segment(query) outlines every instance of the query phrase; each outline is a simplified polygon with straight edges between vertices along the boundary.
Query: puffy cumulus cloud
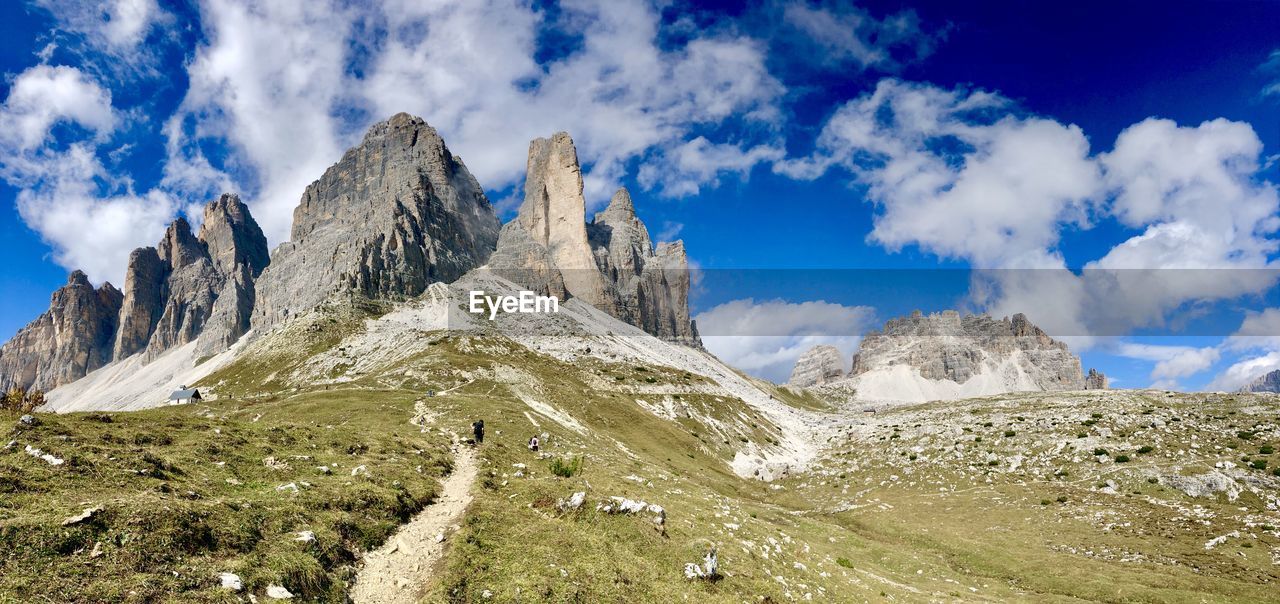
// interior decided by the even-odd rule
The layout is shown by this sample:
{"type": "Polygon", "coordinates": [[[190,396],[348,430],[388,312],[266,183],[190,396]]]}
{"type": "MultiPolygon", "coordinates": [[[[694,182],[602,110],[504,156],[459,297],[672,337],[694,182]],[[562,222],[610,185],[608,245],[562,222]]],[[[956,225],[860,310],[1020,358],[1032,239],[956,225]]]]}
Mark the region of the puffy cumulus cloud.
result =
{"type": "Polygon", "coordinates": [[[847,171],[877,209],[869,240],[894,251],[911,244],[942,257],[959,259],[981,269],[972,277],[971,298],[976,306],[998,315],[1023,312],[1051,333],[1086,347],[1097,337],[1123,335],[1138,327],[1169,328],[1204,304],[1259,293],[1277,285],[1277,276],[1270,258],[1278,249],[1273,237],[1280,224],[1276,186],[1262,178],[1262,144],[1250,125],[1221,119],[1184,127],[1168,120],[1148,119],[1123,130],[1110,151],[1094,156],[1080,128],[1021,113],[1007,100],[991,92],[954,90],[886,78],[871,93],[842,105],[823,127],[812,156],[778,162],[774,170],[798,178],[815,178],[835,168],[847,171]],[[1064,230],[1088,228],[1107,217],[1139,232],[1073,272],[1067,269],[1057,246],[1064,230]]]}
{"type": "Polygon", "coordinates": [[[782,9],[783,21],[802,35],[819,50],[815,54],[831,64],[892,69],[906,63],[921,59],[932,53],[937,42],[945,34],[945,30],[929,33],[923,30],[918,16],[913,10],[905,10],[878,20],[850,2],[827,1],[815,4],[807,1],[788,2],[782,9]]]}
{"type": "MultiPolygon", "coordinates": [[[[0,145],[5,146],[6,155],[24,154],[48,142],[53,126],[59,123],[74,123],[89,131],[94,138],[101,139],[111,134],[117,126],[117,116],[112,106],[112,94],[75,67],[38,65],[24,71],[13,81],[7,98],[0,112],[0,145]]],[[[12,169],[13,158],[3,162],[12,169]]]]}
{"type": "Polygon", "coordinates": [[[1047,119],[1016,116],[1008,111],[1009,102],[993,93],[944,90],[933,86],[888,79],[880,82],[872,93],[842,105],[824,126],[813,157],[779,163],[778,171],[799,178],[815,178],[836,165],[850,171],[878,209],[869,239],[894,251],[910,244],[944,257],[967,260],[979,267],[1050,267],[1063,265],[1053,250],[1065,225],[1085,225],[1090,201],[1096,197],[1102,184],[1100,171],[1089,155],[1089,144],[1079,128],[1047,119]]]}
{"type": "Polygon", "coordinates": [[[195,190],[211,177],[241,183],[272,243],[286,239],[292,212],[304,187],[355,142],[370,122],[404,111],[419,115],[437,128],[486,188],[503,189],[523,179],[528,140],[564,129],[573,135],[586,170],[585,183],[590,204],[606,202],[631,159],[651,155],[671,165],[670,177],[652,173],[644,184],[670,195],[687,195],[729,173],[746,174],[752,164],[777,158],[777,149],[726,135],[697,144],[697,128],[715,129],[728,119],[767,124],[779,115],[777,103],[784,89],[765,67],[765,47],[753,39],[731,33],[700,33],[679,44],[660,43],[661,14],[648,2],[561,1],[556,18],[516,0],[423,3],[395,2],[366,5],[335,2],[250,4],[241,0],[205,0],[201,12],[207,39],[197,50],[190,67],[191,87],[169,130],[172,140],[172,184],[195,190]],[[549,34],[573,38],[563,55],[539,62],[540,41],[549,34]],[[228,163],[213,161],[203,146],[222,140],[237,150],[228,163]]]}
{"type": "Polygon", "coordinates": [[[1235,362],[1211,381],[1204,389],[1210,391],[1235,391],[1252,381],[1272,371],[1280,369],[1280,352],[1274,351],[1263,355],[1248,358],[1235,362]]]}
{"type": "Polygon", "coordinates": [[[1247,311],[1240,327],[1228,340],[1227,347],[1236,350],[1260,349],[1280,350],[1280,308],[1269,308],[1259,311],[1247,311]]]}
{"type": "Polygon", "coordinates": [[[1201,347],[1148,344],[1125,342],[1119,345],[1115,352],[1120,356],[1156,362],[1150,376],[1156,387],[1170,388],[1181,378],[1197,374],[1210,368],[1221,358],[1221,351],[1216,347],[1201,347]]]}
{"type": "Polygon", "coordinates": [[[96,282],[109,281],[122,286],[128,254],[137,247],[156,244],[177,207],[176,202],[167,194],[156,190],[140,195],[127,188],[109,184],[111,180],[89,145],[74,143],[61,152],[45,151],[25,165],[20,176],[28,185],[17,194],[19,215],[53,247],[53,259],[67,269],[81,269],[96,282]]]}
{"type": "Polygon", "coordinates": [[[38,65],[18,74],[0,111],[0,176],[20,190],[15,201],[21,216],[53,249],[53,259],[68,269],[80,268],[96,281],[110,280],[121,284],[128,253],[139,245],[155,244],[174,209],[173,201],[164,193],[134,194],[128,181],[107,173],[97,155],[97,148],[115,133],[120,119],[112,104],[111,93],[74,67],[38,65]],[[61,125],[71,126],[57,136],[61,125]]]}
{"type": "Polygon", "coordinates": [[[704,344],[708,350],[735,367],[757,376],[776,382],[785,382],[800,355],[814,346],[824,344],[835,346],[850,360],[863,334],[874,322],[874,309],[866,306],[849,306],[822,301],[788,302],[781,300],[757,301],[753,299],[740,299],[721,304],[698,314],[695,318],[704,344]]]}
{"type": "Polygon", "coordinates": [[[1146,229],[1143,234],[1125,242],[1096,263],[1101,267],[1228,268],[1264,266],[1278,245],[1267,237],[1280,228],[1280,199],[1273,184],[1258,179],[1263,145],[1250,124],[1217,119],[1192,127],[1179,126],[1171,120],[1147,119],[1122,131],[1112,151],[1101,156],[1109,187],[1116,193],[1109,211],[1127,226],[1146,229]]]}

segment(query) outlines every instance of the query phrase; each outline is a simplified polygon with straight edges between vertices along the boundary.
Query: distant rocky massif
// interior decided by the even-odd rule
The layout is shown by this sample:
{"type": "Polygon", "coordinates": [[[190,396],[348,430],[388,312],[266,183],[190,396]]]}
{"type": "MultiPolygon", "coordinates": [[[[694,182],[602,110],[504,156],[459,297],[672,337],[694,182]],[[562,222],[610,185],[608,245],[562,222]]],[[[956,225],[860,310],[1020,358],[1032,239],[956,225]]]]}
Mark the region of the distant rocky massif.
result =
{"type": "Polygon", "coordinates": [[[869,332],[863,339],[848,375],[842,375],[839,353],[830,346],[818,346],[800,357],[789,384],[805,387],[829,385],[855,390],[858,399],[908,402],[950,399],[1018,391],[1063,391],[1107,388],[1106,376],[1092,369],[1085,376],[1079,358],[1020,314],[999,320],[983,315],[960,315],[956,310],[926,315],[916,311],[909,316],[888,321],[883,330],[869,332]]]}
{"type": "Polygon", "coordinates": [[[0,378],[5,384],[45,390],[70,383],[107,364],[137,354],[151,359],[169,349],[200,340],[197,347],[210,353],[224,349],[247,331],[254,297],[254,280],[268,263],[267,244],[262,232],[238,196],[224,195],[206,206],[199,234],[194,234],[185,218],[172,222],[158,246],[137,249],[130,256],[123,295],[108,282],[95,290],[81,271],[73,272],[66,285],[53,294],[50,309],[0,349],[0,378]]]}
{"type": "Polygon", "coordinates": [[[1275,370],[1265,374],[1257,378],[1240,389],[1239,392],[1265,392],[1280,393],[1280,370],[1275,370]]]}
{"type": "Polygon", "coordinates": [[[679,241],[654,247],[624,188],[590,224],[586,222],[581,172],[572,140],[564,133],[531,142],[525,198],[517,219],[502,227],[480,184],[434,130],[420,118],[400,113],[373,126],[362,141],[306,189],[296,210],[290,240],[269,254],[265,237],[243,202],[227,193],[206,206],[198,235],[183,217],[174,221],[156,247],[139,248],[131,254],[123,293],[108,282],[95,289],[79,270],[51,297],[50,309],[0,347],[0,385],[48,390],[71,383],[104,366],[137,356],[144,364],[173,349],[191,344],[196,362],[224,351],[250,331],[264,331],[313,309],[333,295],[344,292],[376,299],[399,300],[421,295],[432,282],[451,282],[489,262],[496,272],[535,290],[579,299],[666,340],[701,346],[686,303],[689,281],[684,247],[679,241]]]}

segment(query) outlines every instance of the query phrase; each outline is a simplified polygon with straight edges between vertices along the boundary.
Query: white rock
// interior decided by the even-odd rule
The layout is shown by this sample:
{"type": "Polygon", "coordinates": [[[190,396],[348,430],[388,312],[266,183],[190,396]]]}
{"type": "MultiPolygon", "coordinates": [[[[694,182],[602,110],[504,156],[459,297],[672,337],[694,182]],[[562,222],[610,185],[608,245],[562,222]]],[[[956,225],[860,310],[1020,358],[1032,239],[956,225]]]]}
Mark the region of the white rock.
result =
{"type": "Polygon", "coordinates": [[[293,594],[283,586],[275,585],[269,585],[266,591],[267,596],[274,599],[293,599],[293,594]]]}
{"type": "Polygon", "coordinates": [[[224,572],[219,575],[221,586],[222,589],[226,589],[238,592],[243,588],[241,580],[239,576],[233,573],[224,572]]]}

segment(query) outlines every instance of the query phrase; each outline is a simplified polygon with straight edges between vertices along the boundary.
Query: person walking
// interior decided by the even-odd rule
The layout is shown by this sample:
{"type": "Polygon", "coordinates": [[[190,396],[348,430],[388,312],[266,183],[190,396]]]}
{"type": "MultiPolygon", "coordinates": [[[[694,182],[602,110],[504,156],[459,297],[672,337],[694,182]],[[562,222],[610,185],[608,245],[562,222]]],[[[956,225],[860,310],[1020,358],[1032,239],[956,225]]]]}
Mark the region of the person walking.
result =
{"type": "Polygon", "coordinates": [[[484,436],[484,422],[481,418],[472,424],[475,443],[478,445],[482,444],[484,436]]]}
{"type": "Polygon", "coordinates": [[[539,451],[539,447],[540,445],[538,436],[534,435],[529,441],[528,446],[529,450],[535,452],[539,451]]]}

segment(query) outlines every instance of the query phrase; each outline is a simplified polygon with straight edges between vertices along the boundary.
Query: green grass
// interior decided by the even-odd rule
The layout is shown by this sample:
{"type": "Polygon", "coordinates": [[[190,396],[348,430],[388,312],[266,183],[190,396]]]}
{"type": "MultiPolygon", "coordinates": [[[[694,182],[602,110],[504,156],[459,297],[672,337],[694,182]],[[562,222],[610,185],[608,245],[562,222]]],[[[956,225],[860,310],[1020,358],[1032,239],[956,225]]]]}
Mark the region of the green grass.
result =
{"type": "MultiPolygon", "coordinates": [[[[898,409],[853,418],[812,468],[772,484],[738,478],[728,465],[742,447],[770,447],[782,434],[766,417],[695,376],[669,368],[581,357],[569,362],[532,352],[500,337],[424,332],[431,346],[347,377],[349,365],[329,364],[319,373],[313,356],[339,346],[379,309],[354,306],[299,322],[200,383],[222,400],[131,414],[58,416],[15,438],[69,459],[59,470],[14,448],[0,453],[0,601],[18,601],[38,587],[56,602],[227,601],[228,594],[215,588],[217,572],[237,572],[258,595],[268,583],[283,583],[303,601],[343,601],[354,560],[429,501],[447,465],[448,432],[468,433],[471,421],[484,418],[487,430],[473,502],[427,589],[426,602],[537,602],[1036,601],[1255,602],[1273,598],[1280,571],[1269,560],[1280,539],[1265,530],[1208,552],[1203,543],[1248,522],[1280,523],[1259,496],[1192,500],[1151,477],[1201,473],[1239,455],[1224,448],[1246,427],[1259,445],[1276,440],[1277,408],[1265,399],[1135,393],[1015,395],[898,409]],[[721,580],[687,581],[682,569],[713,545],[719,549],[721,580]],[[666,522],[656,525],[651,514],[607,514],[596,507],[615,496],[662,506],[666,522]],[[61,519],[100,503],[105,510],[90,522],[63,529],[61,519]],[[1125,464],[1098,463],[1107,450],[1143,452],[1125,464]],[[1212,527],[1178,513],[1194,505],[1213,514],[1212,527]],[[582,425],[562,425],[526,400],[551,407],[582,425]],[[586,492],[586,505],[566,512],[556,505],[576,492],[586,492]],[[309,482],[297,495],[282,495],[275,486],[309,482]],[[301,529],[316,532],[314,545],[292,540],[301,529]],[[531,434],[542,435],[542,452],[524,447],[531,434]],[[1016,417],[1018,438],[998,438],[1016,417]],[[270,456],[291,469],[273,471],[262,460],[270,456]],[[1092,416],[1090,430],[1079,438],[1079,418],[1092,416]],[[1166,419],[1166,429],[1150,430],[1151,415],[1166,419]],[[313,467],[337,463],[329,475],[313,467]]],[[[836,408],[811,393],[765,387],[780,402],[813,411],[836,408]]]]}
{"type": "Polygon", "coordinates": [[[227,595],[216,589],[218,572],[238,573],[250,591],[278,583],[305,599],[341,602],[352,562],[430,501],[448,462],[444,437],[422,434],[408,423],[412,404],[388,392],[334,392],[308,394],[260,405],[245,401],[166,408],[134,413],[41,415],[42,425],[15,433],[14,439],[67,459],[63,466],[52,466],[13,447],[0,451],[0,543],[0,594],[40,593],[62,602],[135,601],[222,601],[227,595]],[[63,528],[60,521],[96,505],[103,509],[89,521],[63,528]],[[313,543],[294,541],[297,532],[306,530],[317,535],[313,543]],[[368,469],[357,477],[350,474],[359,465],[368,469]],[[277,489],[292,483],[299,491],[277,489]],[[263,462],[274,459],[277,470],[263,462]]]}

